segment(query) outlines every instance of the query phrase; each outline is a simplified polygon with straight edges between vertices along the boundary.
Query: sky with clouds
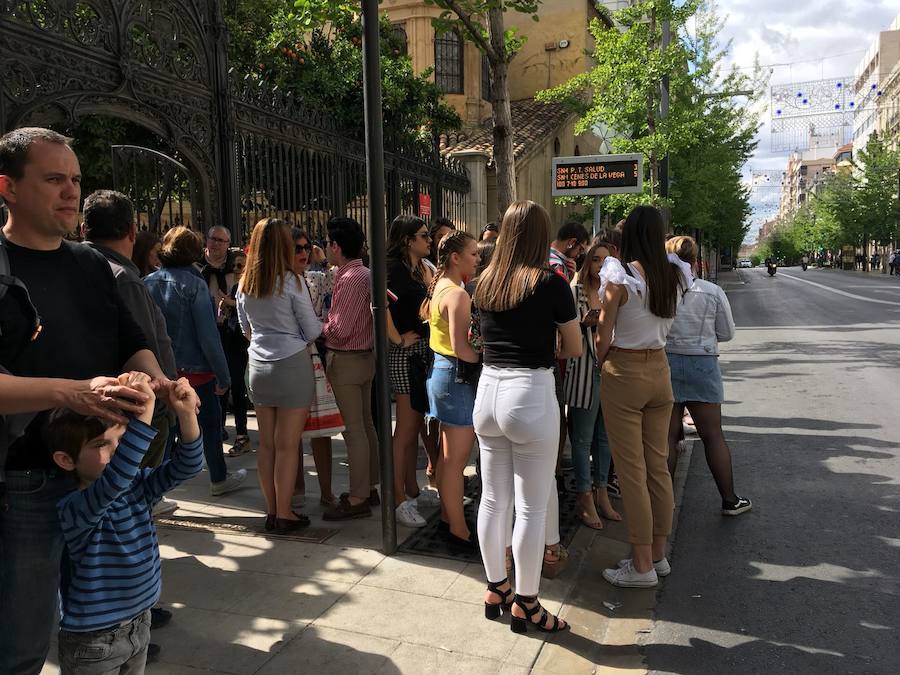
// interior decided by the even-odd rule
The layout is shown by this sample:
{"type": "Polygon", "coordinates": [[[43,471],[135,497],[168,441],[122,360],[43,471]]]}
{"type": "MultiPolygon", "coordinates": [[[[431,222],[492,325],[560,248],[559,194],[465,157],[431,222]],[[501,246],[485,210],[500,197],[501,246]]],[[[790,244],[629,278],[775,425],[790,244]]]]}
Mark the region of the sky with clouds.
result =
{"type": "MultiPolygon", "coordinates": [[[[718,0],[719,13],[727,19],[721,37],[723,41],[732,40],[732,49],[729,59],[740,66],[751,66],[757,54],[762,65],[774,64],[770,84],[777,85],[848,76],[852,74],[879,31],[887,29],[900,10],[899,0],[762,0],[718,0]]],[[[755,169],[785,169],[788,153],[771,151],[771,126],[768,122],[770,114],[766,105],[757,151],[749,166],[755,169]]]]}

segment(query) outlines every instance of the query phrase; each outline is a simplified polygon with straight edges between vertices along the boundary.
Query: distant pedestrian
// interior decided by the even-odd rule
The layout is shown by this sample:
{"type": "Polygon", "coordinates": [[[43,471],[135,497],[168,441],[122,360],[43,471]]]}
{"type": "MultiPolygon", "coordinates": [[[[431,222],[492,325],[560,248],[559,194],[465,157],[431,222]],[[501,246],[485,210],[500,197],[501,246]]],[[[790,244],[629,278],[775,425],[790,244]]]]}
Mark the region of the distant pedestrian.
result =
{"type": "MultiPolygon", "coordinates": [[[[670,367],[674,401],[669,431],[669,470],[673,476],[678,453],[676,449],[682,427],[682,417],[685,407],[689,411],[705,449],[706,460],[720,493],[723,515],[735,516],[750,510],[752,505],[750,500],[739,496],[734,491],[731,454],[723,434],[721,422],[721,405],[724,401],[724,392],[718,359],[719,353],[718,343],[733,339],[735,328],[729,303],[722,288],[705,280],[695,278],[692,286],[686,294],[667,339],[666,350],[670,367]]],[[[668,240],[666,249],[696,269],[698,246],[693,238],[681,236],[668,240]]]]}
{"type": "Polygon", "coordinates": [[[889,272],[890,275],[894,275],[895,271],[897,258],[898,256],[898,251],[893,251],[888,258],[889,272]]]}

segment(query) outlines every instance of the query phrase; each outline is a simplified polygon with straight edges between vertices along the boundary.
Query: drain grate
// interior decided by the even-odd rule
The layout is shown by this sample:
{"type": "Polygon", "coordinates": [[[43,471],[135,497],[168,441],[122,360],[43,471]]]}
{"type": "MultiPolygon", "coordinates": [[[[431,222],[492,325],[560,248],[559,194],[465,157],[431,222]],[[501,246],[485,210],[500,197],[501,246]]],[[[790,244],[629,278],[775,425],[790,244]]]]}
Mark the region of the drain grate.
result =
{"type": "MultiPolygon", "coordinates": [[[[431,512],[421,508],[420,512],[427,521],[426,526],[416,529],[402,543],[397,549],[401,552],[481,564],[480,551],[469,554],[452,550],[447,546],[443,533],[439,531],[440,509],[436,508],[431,512]]],[[[562,544],[567,547],[574,537],[580,524],[577,513],[577,496],[575,492],[575,481],[573,473],[564,473],[565,483],[565,492],[559,492],[560,534],[562,544]]],[[[477,505],[480,498],[481,488],[480,478],[476,476],[469,480],[466,487],[466,496],[472,498],[472,503],[465,507],[465,516],[470,525],[475,525],[477,514],[477,505]]]]}

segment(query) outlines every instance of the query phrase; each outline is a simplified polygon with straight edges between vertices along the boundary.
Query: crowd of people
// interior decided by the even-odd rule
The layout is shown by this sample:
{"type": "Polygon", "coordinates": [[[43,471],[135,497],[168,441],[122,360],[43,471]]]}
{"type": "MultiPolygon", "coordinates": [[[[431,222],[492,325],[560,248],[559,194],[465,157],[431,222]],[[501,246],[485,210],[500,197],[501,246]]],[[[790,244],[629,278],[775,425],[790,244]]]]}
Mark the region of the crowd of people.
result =
{"type": "MultiPolygon", "coordinates": [[[[287,535],[306,528],[303,438],[310,441],[326,521],[368,518],[379,503],[379,454],[373,409],[392,402],[376,400],[372,287],[362,226],[351,218],[333,217],[320,247],[306,233],[274,217],[255,223],[245,249],[234,247],[229,229],[216,226],[201,236],[186,227],[171,227],[162,238],[137,230],[129,198],[110,190],[96,191],[80,203],[80,167],[69,140],[47,129],[25,128],[0,136],[0,193],[9,213],[0,238],[0,489],[0,612],[7,620],[0,636],[0,672],[39,673],[47,654],[51,629],[59,625],[59,659],[63,672],[141,672],[154,651],[149,634],[172,616],[159,606],[161,567],[153,518],[176,508],[163,494],[207,468],[212,498],[243,488],[247,471],[228,469],[225,450],[227,410],[233,414],[235,435],[227,457],[256,452],[262,531],[287,535]],[[349,468],[349,490],[333,495],[331,433],[312,431],[325,380],[339,412],[349,468]],[[246,424],[251,406],[259,429],[255,448],[246,424]],[[81,212],[83,244],[72,241],[81,212]]],[[[666,556],[673,515],[672,477],[686,408],[693,417],[727,516],[745,513],[752,504],[734,491],[730,451],[721,429],[722,384],[717,344],[734,336],[728,299],[718,287],[696,277],[698,249],[691,237],[667,238],[661,213],[650,206],[635,208],[624,221],[592,239],[582,224],[570,221],[555,230],[544,207],[522,199],[475,237],[447,220],[397,216],[387,234],[389,369],[395,421],[392,444],[396,519],[407,528],[426,526],[421,510],[440,507],[438,526],[449,548],[481,555],[486,573],[485,616],[493,620],[508,612],[514,632],[566,630],[567,624],[541,608],[539,579],[559,575],[568,560],[558,532],[564,448],[570,444],[580,520],[591,529],[624,518],[633,555],[601,575],[617,587],[651,587],[672,570],[666,556]],[[466,468],[477,447],[481,490],[476,523],[466,520],[466,468]],[[427,487],[420,487],[416,470],[420,438],[428,456],[427,487]]]]}

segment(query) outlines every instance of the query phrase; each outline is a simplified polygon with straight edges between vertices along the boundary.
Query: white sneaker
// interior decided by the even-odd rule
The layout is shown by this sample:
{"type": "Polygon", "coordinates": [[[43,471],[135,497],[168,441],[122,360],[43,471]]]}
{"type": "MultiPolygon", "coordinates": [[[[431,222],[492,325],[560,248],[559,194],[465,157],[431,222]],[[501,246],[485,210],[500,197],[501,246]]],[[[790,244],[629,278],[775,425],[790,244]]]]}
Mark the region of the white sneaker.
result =
{"type": "Polygon", "coordinates": [[[152,516],[155,517],[173,513],[178,507],[178,503],[163,496],[160,501],[155,504],[152,510],[152,516]]]}
{"type": "Polygon", "coordinates": [[[424,527],[426,523],[425,519],[420,515],[416,507],[416,500],[412,499],[408,499],[396,508],[396,517],[398,522],[406,527],[419,528],[424,527]]]}
{"type": "Polygon", "coordinates": [[[652,569],[646,573],[640,573],[634,568],[631,560],[627,560],[623,567],[612,569],[605,569],[603,572],[603,578],[613,585],[620,587],[625,587],[646,588],[655,587],[658,583],[658,576],[656,570],[652,569]]]}
{"type": "MultiPolygon", "coordinates": [[[[656,572],[658,577],[664,577],[669,575],[672,570],[667,558],[664,557],[663,559],[653,562],[653,567],[656,572]]],[[[631,563],[631,559],[624,559],[618,562],[618,567],[621,568],[627,564],[631,563]]]]}
{"type": "Polygon", "coordinates": [[[427,488],[421,490],[418,496],[415,500],[417,507],[431,508],[440,506],[441,502],[439,493],[435,490],[427,488]]]}
{"type": "Polygon", "coordinates": [[[246,469],[240,469],[236,471],[228,473],[225,480],[215,483],[211,483],[210,490],[212,496],[221,496],[234,491],[240,488],[247,475],[246,469]]]}

